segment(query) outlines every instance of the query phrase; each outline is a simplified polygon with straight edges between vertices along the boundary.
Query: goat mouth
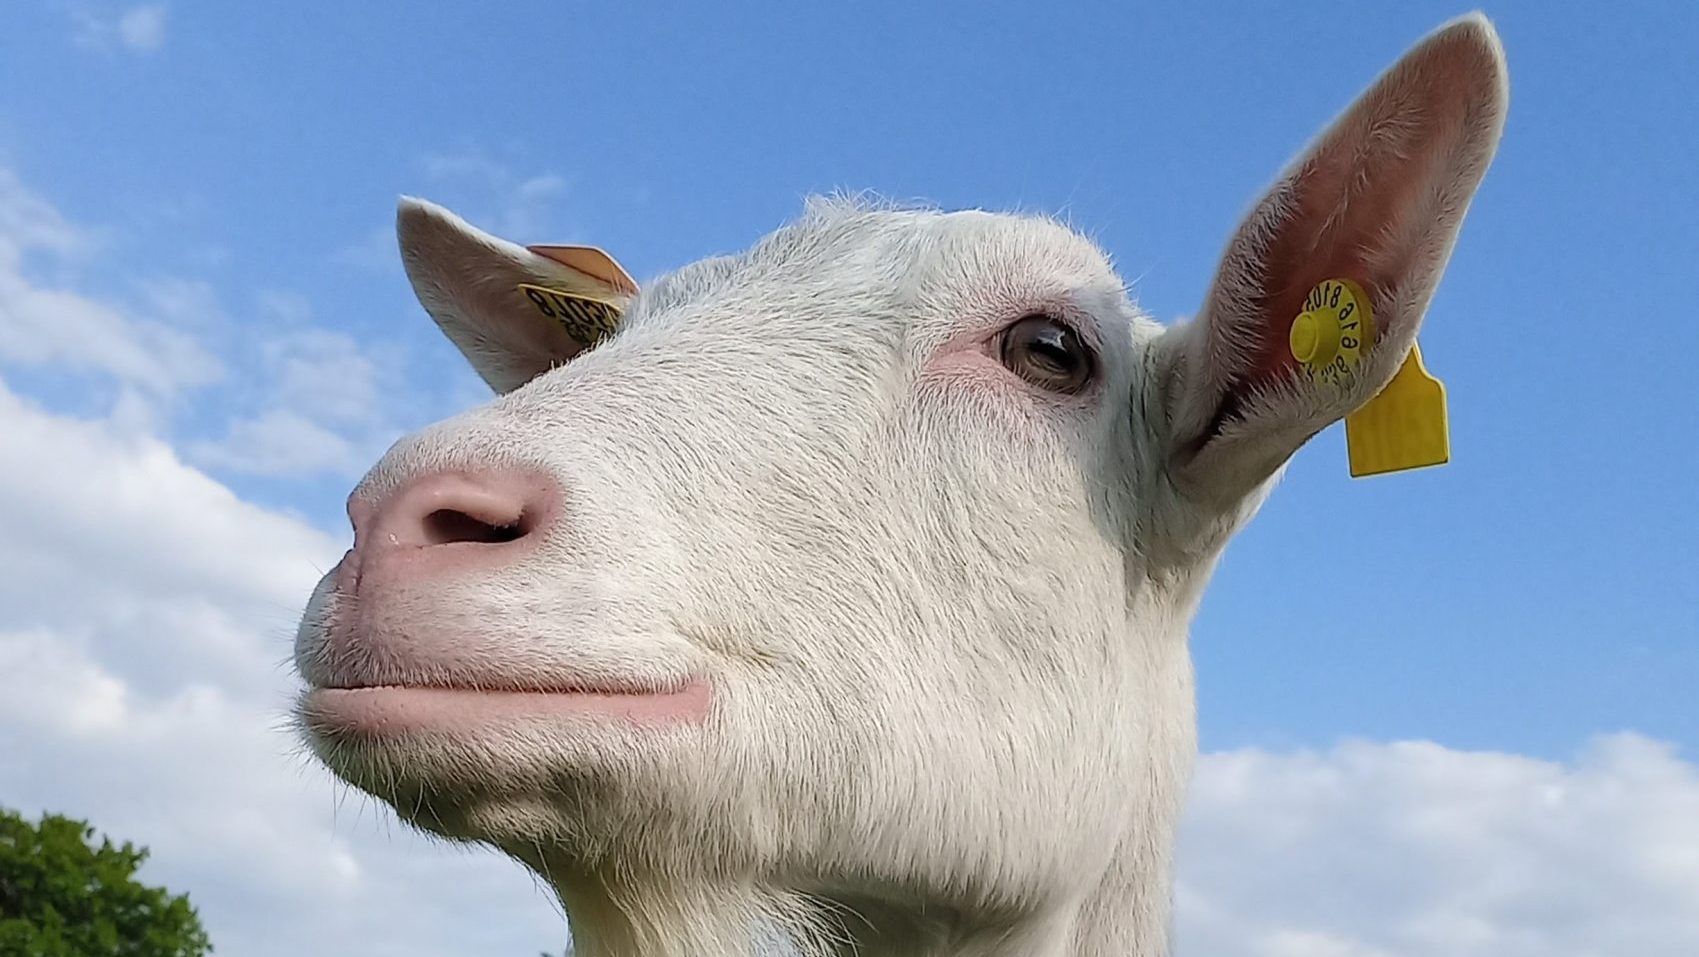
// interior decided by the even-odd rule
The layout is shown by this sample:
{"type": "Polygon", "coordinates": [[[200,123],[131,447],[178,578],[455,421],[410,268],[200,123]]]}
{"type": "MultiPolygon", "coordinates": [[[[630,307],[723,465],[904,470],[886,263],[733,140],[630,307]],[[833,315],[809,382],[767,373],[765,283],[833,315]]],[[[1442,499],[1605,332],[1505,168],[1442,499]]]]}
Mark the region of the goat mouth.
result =
{"type": "Polygon", "coordinates": [[[641,725],[699,723],[706,719],[711,698],[705,681],[694,680],[675,690],[487,690],[434,686],[382,685],[358,687],[320,687],[309,690],[300,700],[299,714],[311,731],[328,735],[382,738],[421,733],[465,733],[498,724],[538,721],[581,720],[622,722],[641,725]]]}

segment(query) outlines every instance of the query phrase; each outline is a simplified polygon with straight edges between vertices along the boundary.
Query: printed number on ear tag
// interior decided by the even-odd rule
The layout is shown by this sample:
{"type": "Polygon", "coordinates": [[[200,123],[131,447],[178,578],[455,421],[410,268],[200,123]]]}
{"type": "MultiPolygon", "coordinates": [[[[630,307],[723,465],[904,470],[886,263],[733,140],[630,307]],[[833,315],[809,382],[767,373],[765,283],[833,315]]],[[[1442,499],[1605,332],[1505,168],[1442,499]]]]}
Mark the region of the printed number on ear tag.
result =
{"type": "Polygon", "coordinates": [[[1346,279],[1329,279],[1315,286],[1305,299],[1304,310],[1294,321],[1289,332],[1289,346],[1292,354],[1311,381],[1337,385],[1362,362],[1374,339],[1373,315],[1368,296],[1357,283],[1346,279]]]}
{"type": "MultiPolygon", "coordinates": [[[[1413,342],[1409,354],[1386,388],[1345,418],[1350,475],[1360,477],[1444,464],[1449,461],[1449,433],[1444,385],[1424,368],[1419,347],[1413,342]]],[[[1311,289],[1289,331],[1289,350],[1311,382],[1343,386],[1368,357],[1377,340],[1371,301],[1362,286],[1348,279],[1327,279],[1311,289]]]]}
{"type": "Polygon", "coordinates": [[[611,302],[532,284],[519,284],[518,288],[536,307],[543,316],[560,324],[571,338],[588,348],[607,337],[616,329],[621,313],[620,307],[611,302]]]}

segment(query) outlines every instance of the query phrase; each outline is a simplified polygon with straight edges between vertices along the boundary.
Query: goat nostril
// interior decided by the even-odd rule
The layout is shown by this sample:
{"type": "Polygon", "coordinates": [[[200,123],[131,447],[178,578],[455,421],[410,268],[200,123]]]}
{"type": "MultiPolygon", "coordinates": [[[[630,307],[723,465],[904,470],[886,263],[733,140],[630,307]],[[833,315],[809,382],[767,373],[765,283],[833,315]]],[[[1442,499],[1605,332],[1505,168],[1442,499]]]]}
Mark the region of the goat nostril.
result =
{"type": "Polygon", "coordinates": [[[442,545],[454,543],[471,543],[500,544],[514,541],[524,536],[527,530],[521,517],[510,524],[494,524],[457,510],[445,508],[433,512],[424,517],[424,530],[427,545],[442,545]]]}
{"type": "Polygon", "coordinates": [[[350,516],[355,525],[357,550],[416,549],[455,544],[493,546],[515,543],[543,529],[557,510],[557,493],[548,485],[525,474],[500,473],[467,476],[440,473],[420,475],[388,492],[382,499],[369,503],[360,497],[350,501],[350,516]]]}

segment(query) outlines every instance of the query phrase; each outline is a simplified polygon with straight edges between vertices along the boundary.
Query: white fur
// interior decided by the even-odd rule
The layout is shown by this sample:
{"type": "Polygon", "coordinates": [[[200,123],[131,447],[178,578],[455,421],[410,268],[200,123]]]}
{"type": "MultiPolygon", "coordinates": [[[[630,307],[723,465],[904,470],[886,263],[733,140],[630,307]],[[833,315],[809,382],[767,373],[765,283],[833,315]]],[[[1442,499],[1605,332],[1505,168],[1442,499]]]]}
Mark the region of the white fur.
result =
{"type": "MultiPolygon", "coordinates": [[[[533,318],[471,290],[465,277],[537,274],[530,255],[422,202],[403,204],[403,250],[426,307],[505,396],[398,443],[362,484],[373,498],[424,470],[518,466],[546,470],[564,484],[571,517],[524,564],[451,583],[409,606],[421,621],[463,631],[479,655],[515,675],[635,680],[662,687],[706,675],[714,703],[707,723],[645,729],[599,721],[549,722],[377,749],[314,740],[330,767],[422,828],[500,846],[545,875],[567,904],[579,953],[592,956],[746,954],[759,928],[776,929],[807,953],[1152,956],[1166,951],[1173,828],[1196,743],[1187,626],[1225,539],[1252,514],[1280,465],[1306,438],[1380,389],[1407,350],[1503,124],[1503,65],[1491,27],[1470,17],[1425,41],[1296,165],[1240,230],[1201,320],[1165,331],[1140,314],[1099,251],[1049,220],[822,202],[745,254],[692,265],[643,289],[618,336],[550,371],[534,352],[516,361],[487,330],[533,318]],[[1264,255],[1282,237],[1310,250],[1299,267],[1368,281],[1389,331],[1359,383],[1328,395],[1292,377],[1255,382],[1246,363],[1292,316],[1257,312],[1293,274],[1264,255]],[[1036,389],[998,365],[995,338],[1013,320],[1040,311],[1065,318],[1097,345],[1101,371],[1092,387],[1072,398],[1036,389]],[[1344,196],[1303,203],[1331,149],[1347,157],[1344,196]],[[1377,149],[1390,124],[1405,132],[1394,148],[1377,149]]],[[[324,630],[338,597],[322,586],[302,628],[297,660],[309,681],[324,665],[324,630]]]]}

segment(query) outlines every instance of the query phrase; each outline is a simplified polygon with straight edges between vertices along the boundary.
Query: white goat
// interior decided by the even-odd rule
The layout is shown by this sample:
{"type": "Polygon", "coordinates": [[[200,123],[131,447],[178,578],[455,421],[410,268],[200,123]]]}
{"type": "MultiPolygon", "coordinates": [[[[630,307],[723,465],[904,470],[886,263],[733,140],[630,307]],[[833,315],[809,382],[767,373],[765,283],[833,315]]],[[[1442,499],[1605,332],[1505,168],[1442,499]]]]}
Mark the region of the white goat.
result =
{"type": "Polygon", "coordinates": [[[1156,955],[1167,949],[1171,844],[1196,741],[1187,625],[1223,545],[1255,510],[1283,464],[1309,437],[1374,396],[1406,356],[1501,132],[1508,94],[1500,45],[1478,15],[1436,31],[1379,80],[1280,177],[1235,234],[1198,318],[1166,330],[1141,315],[1096,247],[1053,221],[970,212],[942,213],[823,201],[743,255],[701,261],[636,292],[592,255],[549,257],[481,233],[440,208],[408,199],[398,213],[404,261],[425,307],[501,398],[397,443],[351,497],[356,546],[316,591],[298,636],[302,724],[317,753],[340,777],[392,804],[403,819],[437,834],[497,845],[544,876],[564,901],[581,955],[746,954],[765,927],[809,954],[1156,955]],[[1308,290],[1328,277],[1353,278],[1372,297],[1380,338],[1341,386],[1300,377],[1284,343],[1308,290]],[[604,300],[625,311],[617,332],[602,342],[544,317],[520,284],[604,300]]]}

